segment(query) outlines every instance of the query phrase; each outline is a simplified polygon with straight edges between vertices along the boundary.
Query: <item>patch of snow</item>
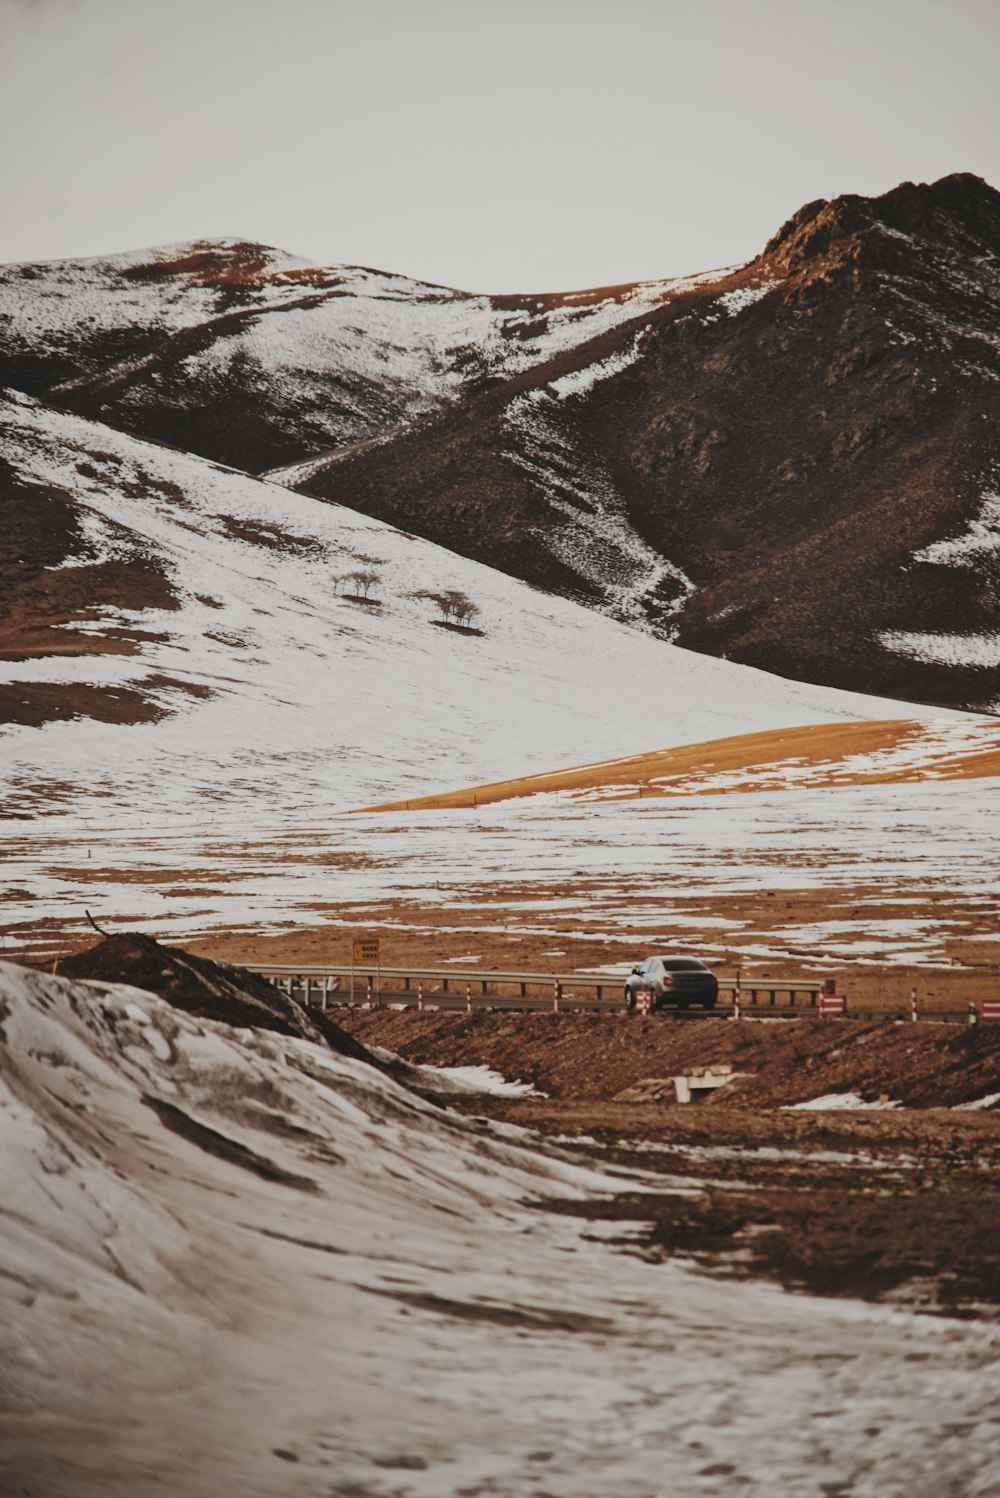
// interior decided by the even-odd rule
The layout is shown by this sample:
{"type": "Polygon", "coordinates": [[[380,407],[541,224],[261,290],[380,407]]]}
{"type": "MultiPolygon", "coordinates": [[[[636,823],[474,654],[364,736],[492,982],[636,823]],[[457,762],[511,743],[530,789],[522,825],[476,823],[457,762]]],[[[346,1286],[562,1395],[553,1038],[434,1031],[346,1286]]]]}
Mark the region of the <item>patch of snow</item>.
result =
{"type": "Polygon", "coordinates": [[[510,1097],[546,1096],[529,1083],[507,1080],[499,1073],[484,1065],[445,1067],[423,1065],[418,1068],[421,1078],[431,1087],[445,1092],[450,1091],[467,1094],[485,1094],[510,1097]]]}
{"type": "Polygon", "coordinates": [[[869,1110],[892,1110],[902,1106],[899,1101],[866,1101],[853,1091],[841,1094],[829,1094],[807,1101],[788,1106],[782,1111],[869,1110]]]}
{"type": "MultiPolygon", "coordinates": [[[[988,584],[1000,579],[1000,494],[993,488],[984,492],[978,514],[970,520],[966,530],[958,535],[935,542],[914,554],[914,561],[973,570],[988,584]]],[[[963,635],[953,632],[883,631],[878,637],[881,645],[895,653],[927,663],[961,667],[993,667],[1000,663],[1000,630],[963,635]]]]}
{"type": "Polygon", "coordinates": [[[0,314],[9,348],[29,354],[38,347],[72,356],[83,370],[57,388],[64,394],[96,380],[119,382],[116,399],[133,412],[172,401],[185,408],[238,369],[241,382],[256,370],[271,419],[308,457],[273,470],[283,483],[302,482],[346,447],[374,439],[443,406],[485,378],[509,378],[649,313],[686,292],[726,276],[727,271],[536,300],[488,297],[423,283],[409,277],[352,266],[317,266],[279,251],[222,240],[183,244],[108,258],[5,267],[0,274],[0,314]],[[107,348],[131,345],[128,353],[109,366],[107,348]],[[177,388],[164,387],[180,363],[184,374],[177,388]],[[199,348],[180,334],[199,328],[199,348]],[[218,252],[214,264],[203,266],[205,249],[218,252]]]}
{"type": "Polygon", "coordinates": [[[724,309],[729,316],[734,316],[763,298],[782,283],[778,281],[768,281],[754,287],[737,288],[718,297],[717,304],[724,309]]]}
{"type": "MultiPolygon", "coordinates": [[[[176,941],[217,929],[265,934],[322,924],[342,933],[339,961],[347,960],[349,935],[373,908],[393,901],[398,930],[424,930],[427,917],[457,931],[464,909],[474,907],[476,934],[534,935],[555,947],[584,935],[616,944],[626,961],[692,943],[708,963],[785,958],[818,972],[876,951],[885,963],[948,963],[958,920],[967,927],[970,907],[991,910],[1000,896],[994,829],[1000,816],[1000,780],[984,778],[580,805],[550,795],[474,809],[337,816],[306,807],[269,817],[247,806],[203,803],[195,816],[172,809],[168,789],[147,773],[146,790],[126,806],[109,783],[104,808],[96,798],[83,814],[41,815],[4,823],[0,936],[15,953],[27,928],[38,951],[53,951],[52,929],[88,934],[84,915],[176,941]],[[793,922],[777,899],[769,922],[698,916],[701,906],[765,889],[787,896],[816,891],[846,910],[834,923],[793,922]],[[884,906],[912,908],[914,919],[903,923],[884,906]]],[[[628,971],[617,963],[608,968],[612,980],[628,971]]]]}
{"type": "Polygon", "coordinates": [[[992,490],[984,493],[979,514],[971,520],[966,531],[958,536],[936,542],[914,554],[914,560],[965,567],[973,566],[1000,551],[1000,493],[992,490]]]}
{"type": "Polygon", "coordinates": [[[994,667],[1000,664],[1000,630],[976,634],[963,634],[895,630],[881,632],[877,638],[885,648],[899,654],[925,663],[945,665],[951,667],[994,667]]]}
{"type": "Polygon", "coordinates": [[[511,438],[506,453],[542,492],[551,508],[566,519],[560,524],[549,524],[539,539],[556,558],[602,590],[609,615],[638,627],[648,626],[644,604],[651,601],[666,581],[673,582],[676,596],[669,607],[661,603],[657,611],[663,616],[678,613],[695,588],[685,573],[646,544],[628,519],[626,505],[599,455],[588,451],[581,432],[572,425],[574,418],[545,390],[537,389],[517,398],[506,408],[505,423],[511,438]]]}
{"type": "Polygon", "coordinates": [[[626,348],[592,364],[584,366],[550,382],[548,388],[561,401],[567,397],[586,394],[597,384],[629,368],[639,357],[647,330],[641,328],[626,348]]]}

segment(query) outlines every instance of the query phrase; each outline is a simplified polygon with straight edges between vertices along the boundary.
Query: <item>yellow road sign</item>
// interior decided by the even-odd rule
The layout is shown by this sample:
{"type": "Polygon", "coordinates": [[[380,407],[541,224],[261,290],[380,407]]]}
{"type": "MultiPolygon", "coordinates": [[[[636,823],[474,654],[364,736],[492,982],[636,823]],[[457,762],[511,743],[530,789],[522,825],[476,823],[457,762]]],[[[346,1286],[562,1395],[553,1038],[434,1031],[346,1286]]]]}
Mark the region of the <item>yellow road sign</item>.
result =
{"type": "Polygon", "coordinates": [[[353,945],[353,958],[356,963],[367,964],[377,964],[379,960],[379,940],[356,940],[353,945]]]}

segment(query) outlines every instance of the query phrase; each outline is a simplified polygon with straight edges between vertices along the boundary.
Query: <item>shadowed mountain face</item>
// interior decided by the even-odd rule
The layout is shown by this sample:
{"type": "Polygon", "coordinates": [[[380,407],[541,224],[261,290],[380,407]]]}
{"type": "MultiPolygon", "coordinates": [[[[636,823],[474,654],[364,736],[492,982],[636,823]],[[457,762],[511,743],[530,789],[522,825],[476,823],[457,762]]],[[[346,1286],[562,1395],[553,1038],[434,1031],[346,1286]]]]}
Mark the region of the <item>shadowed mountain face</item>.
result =
{"type": "Polygon", "coordinates": [[[104,263],[10,268],[0,289],[0,313],[8,316],[1,378],[52,403],[251,471],[279,470],[282,482],[376,516],[541,586],[571,595],[690,647],[795,678],[915,700],[996,710],[1000,678],[1000,195],[976,177],[956,175],[929,186],[906,184],[875,200],[850,196],[803,207],[746,268],[580,295],[487,299],[362,270],[312,267],[260,247],[223,242],[104,263]]]}

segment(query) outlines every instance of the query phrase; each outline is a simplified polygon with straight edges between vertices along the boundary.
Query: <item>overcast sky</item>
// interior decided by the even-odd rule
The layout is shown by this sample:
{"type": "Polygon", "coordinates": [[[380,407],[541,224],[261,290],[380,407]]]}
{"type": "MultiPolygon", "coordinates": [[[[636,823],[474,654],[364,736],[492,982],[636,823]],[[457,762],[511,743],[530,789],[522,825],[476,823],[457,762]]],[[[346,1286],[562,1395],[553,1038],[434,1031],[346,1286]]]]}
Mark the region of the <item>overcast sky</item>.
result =
{"type": "Polygon", "coordinates": [[[962,169],[1000,185],[1000,0],[0,0],[0,261],[90,255],[220,234],[253,238],[320,261],[365,264],[479,291],[562,289],[681,274],[749,259],[802,202],[846,192],[879,193],[906,179],[925,181],[962,169]]]}

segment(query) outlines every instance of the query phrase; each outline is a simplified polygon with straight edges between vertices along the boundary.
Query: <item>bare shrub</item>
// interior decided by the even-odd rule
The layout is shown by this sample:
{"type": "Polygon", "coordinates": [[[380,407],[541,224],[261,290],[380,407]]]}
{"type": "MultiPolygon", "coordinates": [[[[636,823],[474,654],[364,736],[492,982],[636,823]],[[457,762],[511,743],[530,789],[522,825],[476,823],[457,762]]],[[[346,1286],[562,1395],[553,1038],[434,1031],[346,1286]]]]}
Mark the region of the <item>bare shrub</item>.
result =
{"type": "Polygon", "coordinates": [[[335,591],[339,591],[341,585],[351,590],[354,596],[358,596],[367,599],[371,588],[380,581],[380,574],[372,569],[364,568],[351,571],[334,579],[335,591]]]}

